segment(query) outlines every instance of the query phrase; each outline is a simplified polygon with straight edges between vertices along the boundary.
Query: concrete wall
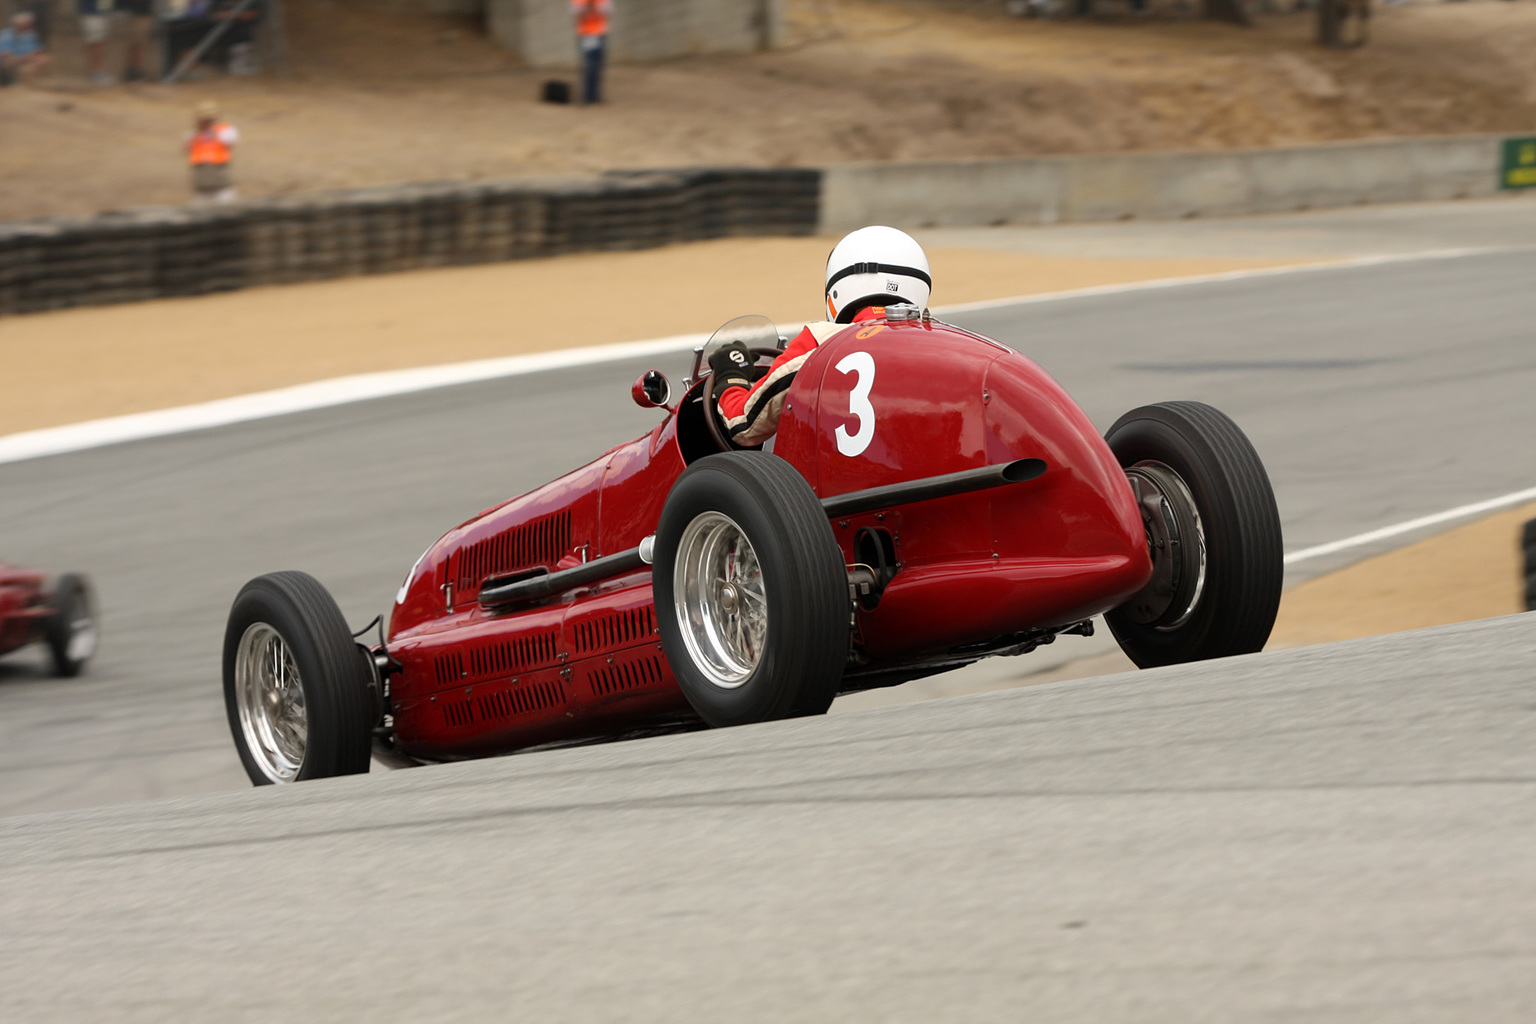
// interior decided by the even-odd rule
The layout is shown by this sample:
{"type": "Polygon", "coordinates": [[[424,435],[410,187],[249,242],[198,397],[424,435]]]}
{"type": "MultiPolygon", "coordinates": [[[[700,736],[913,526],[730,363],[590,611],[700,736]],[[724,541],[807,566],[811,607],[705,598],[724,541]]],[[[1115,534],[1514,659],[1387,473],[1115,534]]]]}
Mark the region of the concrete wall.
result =
{"type": "Polygon", "coordinates": [[[1090,155],[1019,159],[849,164],[826,168],[823,177],[821,230],[835,234],[873,222],[915,227],[1116,220],[1131,217],[1158,219],[1271,212],[1366,203],[1442,199],[1491,194],[1498,188],[1499,136],[1473,136],[1331,144],[1322,146],[1210,153],[1090,155]]]}
{"type": "Polygon", "coordinates": [[[577,54],[573,20],[567,3],[562,0],[485,0],[487,30],[495,41],[520,57],[531,67],[567,68],[575,66],[577,54]]]}
{"type": "MultiPolygon", "coordinates": [[[[650,60],[681,56],[750,52],[773,47],[783,39],[782,0],[613,0],[612,30],[609,39],[609,58],[617,60],[650,60]]],[[[533,67],[566,68],[575,66],[577,54],[569,0],[484,0],[488,29],[493,37],[533,67]]]]}

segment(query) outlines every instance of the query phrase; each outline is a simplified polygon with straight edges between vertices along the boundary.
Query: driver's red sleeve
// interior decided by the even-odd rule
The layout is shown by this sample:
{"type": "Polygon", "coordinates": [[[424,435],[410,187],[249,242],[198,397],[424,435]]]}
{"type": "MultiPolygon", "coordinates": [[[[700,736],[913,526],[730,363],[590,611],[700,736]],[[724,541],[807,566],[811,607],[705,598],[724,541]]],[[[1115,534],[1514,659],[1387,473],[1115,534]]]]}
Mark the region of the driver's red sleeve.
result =
{"type": "Polygon", "coordinates": [[[775,433],[787,393],[797,372],[819,343],[809,329],[803,329],[774,361],[768,371],[748,388],[731,387],[718,397],[718,403],[729,437],[736,445],[749,446],[762,443],[775,433]]]}

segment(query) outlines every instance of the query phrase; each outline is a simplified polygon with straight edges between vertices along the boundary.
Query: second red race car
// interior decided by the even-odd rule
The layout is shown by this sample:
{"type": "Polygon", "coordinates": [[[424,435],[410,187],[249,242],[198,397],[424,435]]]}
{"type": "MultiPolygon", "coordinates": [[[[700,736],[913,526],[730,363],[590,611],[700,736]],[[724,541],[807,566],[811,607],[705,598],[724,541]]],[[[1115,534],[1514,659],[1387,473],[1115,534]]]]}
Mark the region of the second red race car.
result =
{"type": "Polygon", "coordinates": [[[224,640],[224,687],[231,733],[251,780],[260,785],[367,771],[372,755],[392,765],[471,758],[549,745],[825,713],[836,695],[899,683],[993,656],[1024,654],[1065,634],[1087,634],[1101,613],[1124,651],[1141,667],[1255,652],[1264,645],[1276,617],[1283,572],[1279,516],[1265,468],[1241,429],[1217,410],[1194,401],[1149,405],[1125,414],[1101,437],[1074,401],[1033,361],[1001,344],[931,318],[925,309],[897,306],[824,340],[790,388],[771,451],[730,449],[716,411],[707,357],[717,345],[740,341],[769,361],[782,344],[774,325],[760,316],[731,321],[700,351],[675,403],[667,378],[652,370],[634,384],[635,401],[666,413],[653,431],[542,487],[484,512],[449,531],[410,567],[380,643],[360,646],[326,589],[306,573],[282,572],[255,578],[235,598],[224,640]]]}
{"type": "Polygon", "coordinates": [[[5,655],[34,644],[46,646],[54,674],[63,677],[77,676],[95,653],[98,635],[91,588],[87,578],[77,573],[63,574],[52,580],[45,573],[0,564],[0,655],[5,655]]]}

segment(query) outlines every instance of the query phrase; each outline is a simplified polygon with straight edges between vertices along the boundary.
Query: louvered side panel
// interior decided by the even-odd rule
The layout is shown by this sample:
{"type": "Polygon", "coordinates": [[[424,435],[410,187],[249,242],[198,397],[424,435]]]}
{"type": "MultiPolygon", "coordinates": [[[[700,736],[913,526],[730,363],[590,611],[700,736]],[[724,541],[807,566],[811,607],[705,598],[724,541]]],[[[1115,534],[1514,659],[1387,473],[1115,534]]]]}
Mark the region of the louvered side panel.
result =
{"type": "Polygon", "coordinates": [[[524,716],[535,716],[565,708],[570,699],[563,681],[557,674],[548,678],[514,686],[472,686],[463,698],[438,700],[444,725],[457,730],[474,726],[488,727],[524,716]]]}
{"type": "Polygon", "coordinates": [[[500,689],[488,687],[477,689],[473,701],[478,717],[486,722],[523,716],[565,707],[569,698],[562,680],[558,676],[548,680],[500,689]]]}
{"type": "Polygon", "coordinates": [[[619,661],[611,659],[609,664],[594,664],[588,669],[587,676],[592,693],[596,696],[605,696],[623,691],[657,687],[662,684],[664,677],[660,653],[655,655],[619,661]]]}
{"type": "Polygon", "coordinates": [[[584,659],[573,664],[573,677],[577,686],[572,699],[590,716],[637,716],[686,712],[690,711],[658,642],[584,659]]]}
{"type": "Polygon", "coordinates": [[[647,600],[634,599],[626,606],[579,614],[574,612],[567,626],[573,652],[578,655],[619,649],[653,641],[659,636],[656,627],[654,606],[647,600]]]}
{"type": "Polygon", "coordinates": [[[395,719],[398,738],[404,751],[430,759],[449,759],[509,751],[590,734],[593,723],[574,713],[573,687],[562,670],[550,668],[535,671],[516,678],[469,684],[399,702],[395,719]]]}
{"type": "Polygon", "coordinates": [[[459,597],[467,599],[475,595],[486,578],[541,567],[552,569],[572,548],[571,532],[572,512],[567,509],[520,525],[493,536],[466,545],[457,552],[456,565],[450,567],[459,597]]]}
{"type": "Polygon", "coordinates": [[[434,660],[435,677],[439,688],[455,685],[465,677],[463,654],[456,650],[448,650],[438,655],[434,660]]]}
{"type": "Polygon", "coordinates": [[[553,664],[558,658],[558,633],[554,631],[542,631],[466,645],[468,670],[467,677],[477,680],[508,676],[553,664]]]}

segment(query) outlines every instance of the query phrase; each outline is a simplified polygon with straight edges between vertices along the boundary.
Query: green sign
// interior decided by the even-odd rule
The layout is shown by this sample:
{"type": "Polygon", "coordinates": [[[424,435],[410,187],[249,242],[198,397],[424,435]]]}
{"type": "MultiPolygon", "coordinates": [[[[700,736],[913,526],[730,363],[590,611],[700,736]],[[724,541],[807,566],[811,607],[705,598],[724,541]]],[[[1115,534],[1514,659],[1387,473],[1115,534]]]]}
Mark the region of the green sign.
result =
{"type": "Polygon", "coordinates": [[[1503,159],[1500,183],[1502,188],[1510,189],[1536,187],[1536,138],[1515,138],[1503,140],[1503,159]]]}

